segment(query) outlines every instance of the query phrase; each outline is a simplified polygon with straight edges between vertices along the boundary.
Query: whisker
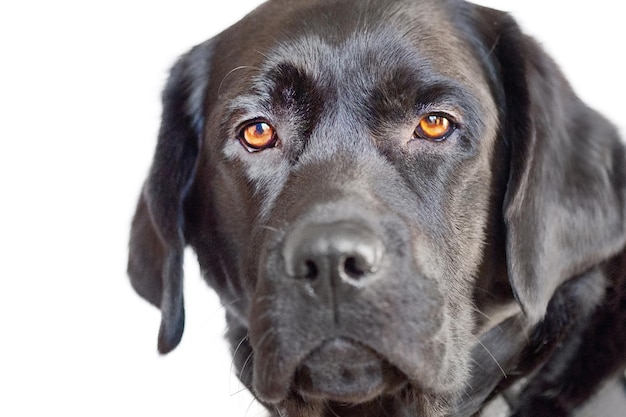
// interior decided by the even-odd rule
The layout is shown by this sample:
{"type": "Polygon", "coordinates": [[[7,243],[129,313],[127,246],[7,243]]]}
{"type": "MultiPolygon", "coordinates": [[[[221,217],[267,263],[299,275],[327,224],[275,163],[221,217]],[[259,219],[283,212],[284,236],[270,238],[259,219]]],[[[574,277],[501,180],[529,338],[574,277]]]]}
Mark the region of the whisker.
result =
{"type": "Polygon", "coordinates": [[[391,417],[389,413],[387,411],[383,405],[383,401],[382,397],[379,397],[378,399],[379,409],[383,412],[386,417],[391,417]]]}
{"type": "Polygon", "coordinates": [[[325,406],[329,412],[330,411],[334,416],[339,417],[340,417],[330,406],[327,402],[325,402],[325,406]]]}
{"type": "MultiPolygon", "coordinates": [[[[248,338],[248,335],[244,336],[246,337],[243,337],[236,347],[233,353],[233,358],[236,357],[237,354],[240,348],[243,344],[248,338]]],[[[233,359],[231,362],[230,370],[231,374],[233,373],[234,361],[233,359]]]]}
{"type": "Polygon", "coordinates": [[[277,296],[269,295],[267,296],[265,296],[256,298],[256,302],[260,302],[271,301],[275,299],[276,297],[277,296]]]}
{"type": "Polygon", "coordinates": [[[270,57],[266,54],[263,52],[259,50],[254,51],[260,55],[265,58],[266,61],[271,61],[270,57]]]}
{"type": "Polygon", "coordinates": [[[482,311],[478,308],[477,307],[473,307],[473,310],[491,322],[492,321],[492,317],[488,315],[482,311]]]}
{"type": "Polygon", "coordinates": [[[281,233],[282,231],[281,229],[270,226],[264,225],[258,225],[257,228],[262,229],[268,230],[277,233],[281,233]]]}
{"type": "MultiPolygon", "coordinates": [[[[254,351],[251,351],[250,353],[244,362],[240,370],[239,371],[239,380],[241,381],[245,370],[250,361],[253,357],[254,355],[254,351]]],[[[272,329],[268,329],[259,340],[258,344],[258,348],[260,348],[268,336],[276,332],[272,329]]],[[[240,344],[247,338],[247,335],[246,338],[244,338],[240,344]]],[[[237,393],[233,394],[234,395],[242,391],[238,391],[237,393]]],[[[232,368],[232,361],[231,363],[231,370],[232,368]]]]}
{"type": "Polygon", "coordinates": [[[219,85],[217,94],[220,95],[221,89],[223,84],[228,77],[235,72],[239,70],[246,69],[254,69],[256,68],[252,66],[242,65],[244,66],[239,66],[234,68],[227,73],[223,78],[219,85]]]}
{"type": "Polygon", "coordinates": [[[480,340],[480,339],[475,336],[473,336],[476,341],[480,344],[487,353],[493,360],[494,362],[500,370],[504,377],[504,378],[508,378],[507,374],[501,366],[498,361],[495,357],[489,350],[480,340]]]}
{"type": "Polygon", "coordinates": [[[257,316],[256,315],[256,320],[259,321],[260,321],[271,315],[274,312],[268,311],[267,311],[262,314],[257,316]]]}
{"type": "Polygon", "coordinates": [[[487,54],[487,56],[489,56],[494,52],[498,45],[501,37],[501,33],[500,35],[499,33],[496,39],[491,48],[487,54]]]}
{"type": "Polygon", "coordinates": [[[261,337],[258,342],[257,345],[257,349],[260,349],[268,336],[275,333],[275,330],[273,329],[268,329],[261,337]]]}
{"type": "MultiPolygon", "coordinates": [[[[249,389],[247,387],[243,386],[242,388],[237,391],[234,392],[229,395],[232,397],[236,396],[246,391],[249,389]]],[[[249,408],[250,408],[252,404],[248,407],[249,408]]]]}
{"type": "MultiPolygon", "coordinates": [[[[245,415],[247,416],[255,402],[259,402],[258,401],[257,399],[253,397],[248,406],[246,410],[245,415]]],[[[257,412],[256,416],[262,415],[258,413],[257,412]]],[[[242,390],[243,391],[246,389],[242,390]]]]}
{"type": "Polygon", "coordinates": [[[241,380],[243,376],[243,374],[247,365],[252,358],[254,354],[254,352],[251,352],[246,359],[240,371],[239,378],[241,380]]]}
{"type": "MultiPolygon", "coordinates": [[[[242,338],[240,342],[239,342],[232,355],[233,360],[231,360],[229,376],[229,387],[233,386],[232,385],[232,376],[234,375],[235,359],[239,350],[248,337],[248,335],[246,335],[246,336],[242,338]]],[[[242,391],[240,390],[235,393],[230,395],[232,396],[242,391]]],[[[241,378],[240,377],[237,384],[241,384],[241,378]]]]}
{"type": "Polygon", "coordinates": [[[217,309],[216,308],[216,312],[222,309],[226,310],[226,308],[235,304],[244,299],[244,297],[238,297],[234,299],[224,303],[221,303],[217,309]]]}

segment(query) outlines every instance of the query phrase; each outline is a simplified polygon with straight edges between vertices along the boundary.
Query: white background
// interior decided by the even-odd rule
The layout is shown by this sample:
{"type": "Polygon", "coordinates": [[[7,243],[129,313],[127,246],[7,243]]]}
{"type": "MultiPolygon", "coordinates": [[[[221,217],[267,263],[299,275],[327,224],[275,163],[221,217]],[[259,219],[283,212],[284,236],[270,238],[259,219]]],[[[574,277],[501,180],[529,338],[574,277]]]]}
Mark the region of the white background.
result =
{"type": "MultiPolygon", "coordinates": [[[[0,11],[0,416],[63,416],[259,416],[263,414],[231,372],[231,361],[223,338],[224,312],[213,293],[202,283],[193,256],[187,256],[186,277],[187,327],[180,347],[164,358],[156,354],[156,337],[160,319],[159,312],[134,294],[125,274],[128,225],[153,152],[160,114],[159,95],[168,69],[178,54],[229,26],[260,2],[255,0],[233,0],[226,2],[185,0],[148,2],[112,0],[106,1],[3,1],[0,11]]],[[[578,1],[494,0],[481,3],[513,12],[527,30],[539,38],[558,61],[581,96],[626,131],[624,54],[626,37],[622,12],[613,0],[578,1]]]]}

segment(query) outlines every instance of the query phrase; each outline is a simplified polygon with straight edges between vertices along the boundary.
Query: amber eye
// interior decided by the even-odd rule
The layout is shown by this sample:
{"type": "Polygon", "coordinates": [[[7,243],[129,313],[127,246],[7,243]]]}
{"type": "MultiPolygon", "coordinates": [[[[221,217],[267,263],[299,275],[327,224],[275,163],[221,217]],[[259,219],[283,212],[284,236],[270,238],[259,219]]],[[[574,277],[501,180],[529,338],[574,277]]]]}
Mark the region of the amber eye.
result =
{"type": "Polygon", "coordinates": [[[415,131],[415,138],[425,139],[435,141],[441,141],[446,139],[454,131],[454,126],[450,119],[442,115],[430,114],[422,117],[415,131]]]}
{"type": "Polygon", "coordinates": [[[244,126],[240,131],[239,138],[243,145],[247,147],[251,151],[257,151],[269,148],[275,146],[277,141],[277,137],[274,129],[271,125],[264,121],[255,121],[244,126]]]}

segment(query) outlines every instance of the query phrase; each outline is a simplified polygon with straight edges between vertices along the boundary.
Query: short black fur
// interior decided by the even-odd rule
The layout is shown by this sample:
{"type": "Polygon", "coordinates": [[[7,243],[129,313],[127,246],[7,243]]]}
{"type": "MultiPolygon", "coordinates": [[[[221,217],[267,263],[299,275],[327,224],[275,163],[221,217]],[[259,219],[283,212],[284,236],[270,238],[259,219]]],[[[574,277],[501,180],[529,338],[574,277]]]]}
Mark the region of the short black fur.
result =
{"type": "Polygon", "coordinates": [[[508,397],[512,416],[569,416],[626,368],[626,152],[614,126],[579,100],[554,63],[508,14],[459,1],[411,0],[332,1],[270,0],[237,24],[183,56],[173,68],[163,95],[163,117],[153,163],[140,198],[131,229],[128,271],[136,292],[163,311],[158,350],[167,354],[180,343],[184,325],[182,252],[187,244],[195,250],[203,275],[227,308],[228,337],[240,379],[274,415],[285,417],[478,416],[493,397],[508,397]],[[250,154],[236,138],[241,125],[260,118],[271,124],[280,138],[275,147],[250,154]],[[455,121],[454,133],[439,143],[412,136],[421,117],[432,112],[455,121]],[[315,276],[303,279],[301,259],[317,268],[315,276]]]}

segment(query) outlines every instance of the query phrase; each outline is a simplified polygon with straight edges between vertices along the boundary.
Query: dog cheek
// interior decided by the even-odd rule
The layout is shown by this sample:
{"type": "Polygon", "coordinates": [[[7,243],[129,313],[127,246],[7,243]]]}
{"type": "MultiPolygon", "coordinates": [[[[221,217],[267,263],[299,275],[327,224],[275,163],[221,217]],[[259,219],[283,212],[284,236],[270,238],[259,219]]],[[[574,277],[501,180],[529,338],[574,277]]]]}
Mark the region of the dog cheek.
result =
{"type": "MultiPolygon", "coordinates": [[[[473,334],[475,326],[473,313],[472,288],[474,279],[465,275],[466,270],[461,261],[462,253],[454,259],[442,255],[435,245],[428,245],[422,240],[422,245],[416,245],[414,258],[419,265],[419,269],[425,273],[423,279],[431,281],[432,291],[436,292],[441,300],[440,312],[442,319],[440,330],[432,339],[439,344],[444,353],[440,361],[440,370],[435,385],[447,392],[457,392],[464,389],[469,373],[469,358],[474,339],[473,334]]],[[[476,267],[472,263],[472,268],[468,268],[471,272],[476,267]]],[[[440,242],[439,247],[445,244],[440,242]]]]}
{"type": "Polygon", "coordinates": [[[454,391],[459,392],[465,388],[465,384],[469,377],[470,365],[470,356],[471,350],[474,344],[473,330],[474,326],[471,303],[465,296],[463,299],[450,303],[447,316],[450,321],[447,327],[449,334],[449,348],[447,352],[446,361],[449,367],[447,374],[451,380],[445,381],[455,387],[454,391]]]}

